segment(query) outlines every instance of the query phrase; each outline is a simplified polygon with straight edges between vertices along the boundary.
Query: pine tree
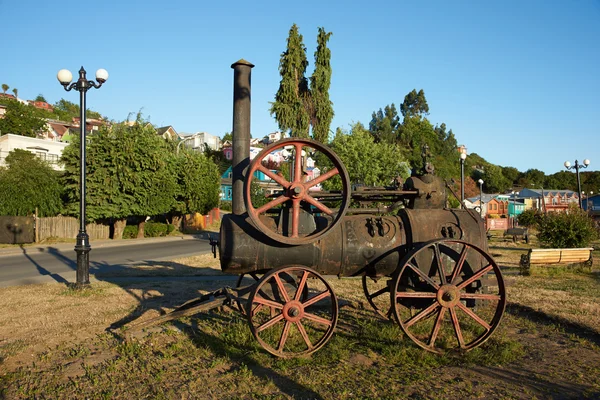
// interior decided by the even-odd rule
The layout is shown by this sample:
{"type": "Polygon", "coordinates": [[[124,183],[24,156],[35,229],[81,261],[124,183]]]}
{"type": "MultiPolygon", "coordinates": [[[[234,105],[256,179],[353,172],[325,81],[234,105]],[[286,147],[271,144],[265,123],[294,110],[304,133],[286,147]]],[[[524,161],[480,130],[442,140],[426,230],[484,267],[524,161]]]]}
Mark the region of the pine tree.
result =
{"type": "Polygon", "coordinates": [[[283,131],[288,131],[292,137],[298,137],[307,138],[309,135],[310,118],[307,109],[307,104],[310,96],[308,85],[308,81],[305,75],[308,64],[306,56],[306,48],[303,43],[303,37],[299,33],[297,25],[293,24],[289,32],[286,51],[281,54],[279,69],[281,77],[280,85],[275,97],[275,101],[271,105],[270,114],[274,115],[279,127],[283,131]]]}
{"type": "Polygon", "coordinates": [[[323,143],[328,143],[330,125],[334,115],[333,104],[330,100],[329,95],[329,91],[332,73],[330,61],[331,57],[331,51],[326,45],[332,33],[326,32],[324,28],[320,26],[317,41],[317,48],[315,52],[315,69],[310,79],[311,111],[312,138],[323,143]]]}

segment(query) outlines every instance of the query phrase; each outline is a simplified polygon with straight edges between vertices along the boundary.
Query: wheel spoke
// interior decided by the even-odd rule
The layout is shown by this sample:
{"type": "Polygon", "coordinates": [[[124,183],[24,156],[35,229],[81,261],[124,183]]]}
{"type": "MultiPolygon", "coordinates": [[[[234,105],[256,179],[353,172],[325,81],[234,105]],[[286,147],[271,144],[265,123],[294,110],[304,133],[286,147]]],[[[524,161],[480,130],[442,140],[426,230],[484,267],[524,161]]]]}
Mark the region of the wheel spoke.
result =
{"type": "Polygon", "coordinates": [[[440,284],[445,284],[446,282],[445,272],[443,267],[440,253],[439,246],[436,242],[433,246],[434,248],[434,255],[437,266],[439,278],[440,278],[440,284]]]}
{"type": "Polygon", "coordinates": [[[323,212],[329,215],[333,214],[333,210],[332,210],[314,198],[309,194],[308,194],[303,197],[303,201],[304,200],[317,208],[323,212]]]}
{"type": "Polygon", "coordinates": [[[305,183],[306,190],[317,185],[338,174],[339,172],[338,168],[334,168],[323,174],[321,175],[316,178],[305,183]]]}
{"type": "MultiPolygon", "coordinates": [[[[377,291],[372,294],[368,295],[369,300],[370,299],[373,299],[385,293],[388,293],[389,291],[389,287],[385,287],[377,291]]],[[[399,295],[398,297],[400,297],[399,295]]]]}
{"type": "Polygon", "coordinates": [[[396,295],[397,298],[436,298],[437,294],[433,292],[397,292],[396,295]]]}
{"type": "Polygon", "coordinates": [[[294,182],[302,182],[301,170],[302,154],[302,144],[300,143],[295,143],[295,149],[294,170],[294,176],[293,178],[294,182]]]}
{"type": "Polygon", "coordinates": [[[278,351],[283,351],[285,343],[286,343],[288,336],[291,323],[287,320],[284,325],[283,331],[280,338],[278,346],[278,351]]]}
{"type": "Polygon", "coordinates": [[[289,197],[285,195],[282,195],[277,198],[267,203],[259,208],[255,210],[256,214],[261,214],[270,209],[284,203],[285,201],[289,200],[289,197]]]}
{"type": "Polygon", "coordinates": [[[292,203],[292,217],[291,221],[292,229],[291,237],[293,238],[297,238],[299,234],[299,225],[300,203],[300,199],[294,199],[292,203]]]}
{"type": "Polygon", "coordinates": [[[460,296],[461,299],[466,299],[487,300],[501,300],[501,296],[497,294],[493,294],[471,293],[462,293],[460,296]]]}
{"type": "Polygon", "coordinates": [[[284,318],[283,314],[279,314],[263,324],[257,327],[257,332],[260,332],[274,325],[279,322],[284,318]]]}
{"type": "Polygon", "coordinates": [[[303,303],[304,308],[306,308],[312,305],[325,298],[330,296],[330,291],[326,290],[321,293],[309,299],[303,303]]]}
{"type": "Polygon", "coordinates": [[[434,347],[443,319],[446,309],[447,308],[441,307],[440,308],[434,326],[429,339],[429,345],[430,347],[434,347]]]}
{"type": "Polygon", "coordinates": [[[456,311],[454,307],[453,306],[450,310],[450,311],[452,322],[454,328],[455,334],[461,348],[464,348],[465,345],[464,340],[460,326],[460,325],[456,311]]]}
{"type": "Polygon", "coordinates": [[[468,248],[465,244],[461,253],[458,261],[455,267],[450,280],[450,283],[454,283],[455,279],[459,276],[462,269],[465,261],[468,248]]]}
{"type": "Polygon", "coordinates": [[[256,296],[253,300],[254,302],[271,307],[272,308],[279,309],[283,309],[283,305],[274,301],[268,300],[264,298],[256,296]]]}
{"type": "Polygon", "coordinates": [[[472,276],[460,283],[457,287],[459,290],[462,289],[478,279],[488,272],[493,269],[493,267],[490,263],[489,265],[484,268],[483,268],[472,276]]]}
{"type": "Polygon", "coordinates": [[[300,321],[296,321],[296,325],[309,350],[313,348],[313,346],[309,337],[304,327],[300,321]]]}
{"type": "Polygon", "coordinates": [[[406,265],[419,275],[428,283],[432,286],[437,290],[440,286],[418,268],[411,263],[410,262],[406,265]]]}
{"type": "Polygon", "coordinates": [[[477,315],[471,310],[461,303],[460,302],[456,305],[460,308],[468,315],[482,326],[488,331],[491,329],[491,326],[477,315]]]}
{"type": "Polygon", "coordinates": [[[423,318],[427,316],[439,306],[437,302],[434,302],[428,307],[417,314],[405,322],[404,324],[407,328],[411,326],[423,318]]]}
{"type": "Polygon", "coordinates": [[[307,279],[309,274],[308,271],[304,271],[302,277],[298,286],[294,300],[299,301],[302,295],[303,290],[304,292],[304,288],[306,285],[307,279]]]}
{"type": "Polygon", "coordinates": [[[320,323],[324,325],[330,326],[332,325],[332,321],[325,318],[323,318],[314,314],[305,312],[304,314],[304,318],[320,323]]]}
{"type": "Polygon", "coordinates": [[[276,282],[278,288],[285,302],[286,303],[290,301],[290,298],[282,282],[280,276],[279,278],[279,274],[276,274],[273,276],[276,282]]]}
{"type": "Polygon", "coordinates": [[[290,182],[289,182],[283,177],[274,173],[265,167],[261,164],[260,163],[257,167],[258,170],[262,172],[267,176],[283,187],[284,189],[289,187],[290,186],[290,182]]]}

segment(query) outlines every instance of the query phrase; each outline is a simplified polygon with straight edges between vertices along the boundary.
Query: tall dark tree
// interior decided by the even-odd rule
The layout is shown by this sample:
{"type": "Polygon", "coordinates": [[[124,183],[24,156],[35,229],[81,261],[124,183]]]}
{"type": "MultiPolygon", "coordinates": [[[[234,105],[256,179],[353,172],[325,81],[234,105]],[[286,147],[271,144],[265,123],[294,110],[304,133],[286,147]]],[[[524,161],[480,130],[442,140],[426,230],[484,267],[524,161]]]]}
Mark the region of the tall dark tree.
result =
{"type": "Polygon", "coordinates": [[[286,51],[281,54],[279,69],[281,77],[280,85],[275,97],[275,101],[271,103],[270,114],[275,117],[280,129],[285,132],[289,132],[290,136],[296,137],[309,138],[310,117],[307,107],[309,100],[309,92],[308,81],[305,75],[308,64],[306,53],[306,48],[303,42],[303,37],[299,32],[296,24],[293,24],[289,32],[286,51]]]}
{"type": "Polygon", "coordinates": [[[392,103],[384,108],[372,113],[372,118],[369,124],[369,131],[377,143],[390,143],[388,144],[396,143],[398,134],[398,130],[400,125],[400,121],[396,106],[392,103]]]}
{"type": "Polygon", "coordinates": [[[38,94],[34,100],[35,101],[43,102],[47,102],[47,101],[43,95],[42,94],[38,94]]]}
{"type": "Polygon", "coordinates": [[[15,98],[18,98],[18,90],[17,88],[13,88],[12,92],[14,93],[15,98]]]}
{"type": "Polygon", "coordinates": [[[313,139],[324,143],[328,142],[330,126],[334,115],[333,104],[330,100],[329,95],[329,91],[332,73],[330,61],[331,57],[331,50],[326,46],[332,33],[327,31],[321,26],[318,30],[317,44],[317,48],[315,52],[315,69],[310,80],[310,89],[311,107],[310,114],[313,139]]]}
{"type": "Polygon", "coordinates": [[[418,92],[414,89],[406,95],[403,102],[401,106],[401,112],[404,117],[421,116],[429,114],[429,107],[427,103],[423,89],[418,92]]]}
{"type": "Polygon", "coordinates": [[[3,95],[4,93],[5,95],[7,90],[8,92],[9,87],[10,89],[9,85],[5,84],[2,84],[3,95]]]}

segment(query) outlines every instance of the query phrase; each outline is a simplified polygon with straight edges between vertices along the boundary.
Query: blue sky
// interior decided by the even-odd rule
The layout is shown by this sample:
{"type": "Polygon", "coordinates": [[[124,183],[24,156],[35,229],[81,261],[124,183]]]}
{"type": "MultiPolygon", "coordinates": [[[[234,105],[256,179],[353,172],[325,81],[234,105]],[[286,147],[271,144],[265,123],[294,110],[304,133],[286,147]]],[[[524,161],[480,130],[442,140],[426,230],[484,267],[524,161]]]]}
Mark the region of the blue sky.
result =
{"type": "Polygon", "coordinates": [[[62,98],[78,103],[77,92],[65,92],[56,79],[58,69],[68,68],[75,74],[83,64],[91,78],[99,67],[107,69],[111,77],[101,89],[88,92],[88,107],[116,120],[126,119],[129,113],[141,112],[157,126],[172,125],[179,133],[207,132],[221,136],[232,129],[232,63],[243,58],[255,64],[252,74],[252,136],[261,137],[278,129],[268,110],[279,84],[278,64],[291,24],[296,23],[304,37],[309,63],[308,76],[312,72],[317,31],[320,26],[333,33],[330,42],[333,73],[330,95],[336,113],[331,129],[360,121],[368,126],[372,112],[392,103],[399,105],[408,91],[424,89],[430,108],[429,120],[434,124],[444,123],[453,130],[459,143],[497,165],[513,166],[523,171],[533,167],[550,174],[561,170],[564,161],[591,159],[590,171],[600,169],[600,2],[596,0],[566,1],[429,1],[423,2],[389,1],[356,2],[342,1],[232,1],[224,2],[131,0],[92,2],[66,0],[58,2],[0,0],[0,18],[3,28],[0,82],[17,89],[20,98],[31,99],[42,93],[51,104],[62,98]]]}

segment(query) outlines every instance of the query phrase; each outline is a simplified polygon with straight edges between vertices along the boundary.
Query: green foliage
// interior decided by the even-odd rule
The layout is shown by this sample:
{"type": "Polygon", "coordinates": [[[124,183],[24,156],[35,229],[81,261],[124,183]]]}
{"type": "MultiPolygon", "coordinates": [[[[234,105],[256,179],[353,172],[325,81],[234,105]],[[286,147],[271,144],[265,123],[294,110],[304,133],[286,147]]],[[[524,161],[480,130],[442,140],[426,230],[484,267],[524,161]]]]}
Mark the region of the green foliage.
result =
{"type": "MultiPolygon", "coordinates": [[[[397,145],[391,145],[384,143],[377,143],[361,123],[357,123],[352,126],[349,134],[338,133],[331,144],[332,149],[341,159],[348,171],[351,183],[356,183],[373,186],[389,185],[395,177],[400,176],[405,178],[409,175],[406,161],[403,158],[397,145]]],[[[335,180],[329,180],[324,182],[325,189],[333,189],[335,185],[335,180]]]]}
{"type": "Polygon", "coordinates": [[[38,94],[34,100],[35,101],[42,102],[46,102],[47,104],[47,101],[43,95],[42,94],[38,94]]]}
{"type": "MultiPolygon", "coordinates": [[[[80,118],[80,107],[79,105],[64,99],[62,99],[53,105],[54,110],[53,113],[53,118],[63,121],[70,121],[74,118],[80,118]]],[[[86,108],[86,118],[98,119],[102,118],[101,114],[95,111],[86,108]]]]}
{"type": "Polygon", "coordinates": [[[309,114],[305,106],[309,98],[309,94],[308,81],[305,75],[308,64],[306,56],[306,48],[303,43],[303,37],[299,32],[296,24],[293,24],[289,32],[286,51],[281,54],[279,69],[281,77],[280,85],[275,97],[275,101],[271,103],[270,114],[275,117],[281,131],[290,131],[290,136],[295,137],[308,138],[310,119],[309,114]]]}
{"type": "Polygon", "coordinates": [[[251,195],[251,199],[252,205],[256,208],[258,208],[268,203],[269,199],[266,196],[264,191],[258,183],[254,180],[253,180],[251,184],[251,189],[250,187],[251,195]]]}
{"type": "Polygon", "coordinates": [[[202,214],[206,214],[210,210],[218,205],[220,189],[220,178],[221,174],[216,164],[209,158],[203,154],[198,152],[184,150],[174,157],[171,168],[171,172],[172,176],[176,177],[177,189],[176,201],[173,207],[170,211],[174,214],[183,215],[197,212],[202,214]]]}
{"type": "Polygon", "coordinates": [[[61,199],[62,189],[59,172],[52,169],[46,162],[41,160],[28,150],[14,149],[6,158],[7,168],[0,168],[0,215],[19,216],[33,215],[37,207],[39,216],[45,217],[58,215],[61,211],[62,205],[61,199]]]}
{"type": "Polygon", "coordinates": [[[221,210],[226,211],[232,211],[232,205],[231,201],[221,201],[219,207],[221,210]]]}
{"type": "Polygon", "coordinates": [[[40,110],[30,105],[25,105],[18,101],[10,99],[4,102],[6,105],[6,111],[3,118],[0,119],[0,131],[3,135],[9,133],[31,137],[36,137],[43,129],[46,123],[41,116],[40,110]]]}
{"type": "Polygon", "coordinates": [[[541,217],[542,216],[535,211],[535,210],[530,209],[524,211],[520,214],[517,217],[519,225],[527,227],[532,227],[536,226],[538,222],[541,217]]]}
{"type": "Polygon", "coordinates": [[[158,237],[167,236],[170,232],[167,224],[163,223],[155,222],[147,222],[144,226],[144,233],[145,237],[158,237]]]}
{"type": "Polygon", "coordinates": [[[310,79],[311,117],[312,135],[315,140],[324,143],[328,143],[330,126],[334,115],[333,104],[330,100],[329,93],[332,72],[330,63],[331,55],[331,51],[326,45],[332,33],[326,31],[322,26],[318,30],[317,44],[317,48],[315,52],[315,69],[310,79]]]}
{"type": "Polygon", "coordinates": [[[429,108],[425,96],[423,89],[422,89],[417,93],[416,89],[414,89],[406,95],[403,102],[401,106],[401,113],[405,118],[410,117],[427,115],[429,112],[429,108]]]}
{"type": "Polygon", "coordinates": [[[122,237],[124,239],[130,239],[137,238],[138,232],[138,226],[136,225],[127,225],[124,229],[122,237]]]}
{"type": "Polygon", "coordinates": [[[377,143],[381,142],[395,144],[399,134],[400,122],[399,117],[395,105],[393,104],[385,106],[384,111],[380,108],[377,112],[373,112],[371,121],[369,124],[369,131],[377,143]]]}
{"type": "MultiPolygon", "coordinates": [[[[175,199],[178,188],[176,179],[168,165],[170,153],[167,143],[155,133],[154,128],[141,119],[139,114],[136,123],[131,126],[123,123],[101,128],[99,132],[89,136],[86,161],[88,190],[86,200],[88,207],[88,222],[103,219],[121,219],[133,216],[141,217],[158,215],[171,211],[175,205],[175,199]]],[[[79,197],[79,138],[75,137],[73,142],[64,149],[62,158],[65,164],[64,184],[66,192],[66,212],[72,215],[76,213],[79,197]]]]}
{"type": "Polygon", "coordinates": [[[2,84],[2,89],[4,94],[6,94],[6,93],[10,87],[8,87],[10,86],[6,84],[2,84]]]}
{"type": "Polygon", "coordinates": [[[549,213],[540,216],[538,227],[538,237],[540,242],[544,247],[557,248],[572,248],[589,247],[592,241],[598,238],[598,232],[592,219],[584,212],[575,206],[569,208],[568,212],[549,213]]]}
{"type": "Polygon", "coordinates": [[[503,170],[500,166],[488,163],[487,162],[484,168],[484,172],[481,177],[484,180],[487,191],[491,193],[505,192],[512,186],[511,182],[503,175],[503,170]]]}

